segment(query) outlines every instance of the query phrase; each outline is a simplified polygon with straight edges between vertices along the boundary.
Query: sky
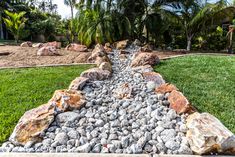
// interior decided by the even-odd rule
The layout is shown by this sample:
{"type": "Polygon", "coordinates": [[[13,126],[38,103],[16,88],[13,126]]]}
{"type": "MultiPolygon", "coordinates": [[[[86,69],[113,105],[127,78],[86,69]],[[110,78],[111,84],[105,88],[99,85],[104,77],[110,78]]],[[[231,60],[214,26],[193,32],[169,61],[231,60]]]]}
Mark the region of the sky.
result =
{"type": "MultiPolygon", "coordinates": [[[[64,18],[69,18],[71,16],[71,12],[69,7],[64,5],[63,0],[53,0],[53,4],[54,3],[58,5],[58,11],[59,15],[63,16],[61,17],[64,18]]],[[[210,2],[215,2],[218,0],[207,0],[210,2]]],[[[232,2],[232,0],[227,0],[230,2],[232,2]]],[[[74,12],[76,13],[76,9],[74,12]]]]}

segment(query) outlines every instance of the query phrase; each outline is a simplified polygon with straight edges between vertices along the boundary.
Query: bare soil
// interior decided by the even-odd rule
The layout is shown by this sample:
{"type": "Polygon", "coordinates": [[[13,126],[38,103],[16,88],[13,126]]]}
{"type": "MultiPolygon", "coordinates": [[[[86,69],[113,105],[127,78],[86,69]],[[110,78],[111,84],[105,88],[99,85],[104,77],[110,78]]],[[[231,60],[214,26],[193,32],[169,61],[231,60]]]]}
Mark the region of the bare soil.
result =
{"type": "MultiPolygon", "coordinates": [[[[50,65],[68,64],[81,63],[88,63],[87,60],[91,54],[91,52],[76,52],[68,51],[62,48],[63,49],[58,49],[60,56],[38,56],[36,55],[38,48],[27,47],[13,46],[0,46],[0,67],[24,67],[29,66],[50,65]]],[[[169,57],[181,55],[186,54],[182,52],[161,51],[155,51],[153,52],[158,54],[160,59],[163,59],[169,57]]]]}
{"type": "Polygon", "coordinates": [[[67,51],[64,49],[58,49],[60,56],[37,56],[37,52],[38,48],[27,47],[13,46],[0,46],[0,56],[0,67],[11,67],[30,66],[42,65],[59,64],[63,64],[82,63],[87,63],[87,60],[91,54],[91,52],[77,52],[67,51]],[[10,53],[9,55],[5,55],[3,54],[8,54],[6,53],[10,53]]]}

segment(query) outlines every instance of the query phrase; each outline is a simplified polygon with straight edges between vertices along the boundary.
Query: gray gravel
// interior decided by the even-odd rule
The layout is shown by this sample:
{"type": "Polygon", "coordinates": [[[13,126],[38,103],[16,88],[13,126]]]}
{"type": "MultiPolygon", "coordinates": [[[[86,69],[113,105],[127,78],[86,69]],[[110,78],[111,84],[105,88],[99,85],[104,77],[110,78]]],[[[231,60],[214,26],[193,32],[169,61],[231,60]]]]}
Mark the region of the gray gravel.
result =
{"type": "MultiPolygon", "coordinates": [[[[113,75],[109,80],[101,81],[96,81],[86,84],[83,90],[86,95],[87,103],[83,109],[70,112],[62,113],[57,116],[55,121],[46,132],[41,143],[29,144],[25,147],[15,146],[8,142],[4,143],[0,148],[0,152],[68,152],[91,153],[125,153],[129,154],[148,153],[175,154],[192,154],[191,150],[185,137],[185,133],[187,129],[185,125],[185,118],[176,114],[175,111],[168,108],[169,103],[167,100],[168,94],[155,94],[153,91],[156,85],[154,82],[146,82],[140,73],[132,71],[129,65],[133,55],[129,55],[127,60],[120,60],[117,51],[115,51],[109,55],[113,63],[113,75]],[[113,92],[124,83],[128,83],[132,87],[131,99],[119,99],[113,96],[113,92]]],[[[127,51],[134,52],[131,49],[127,51]]]]}

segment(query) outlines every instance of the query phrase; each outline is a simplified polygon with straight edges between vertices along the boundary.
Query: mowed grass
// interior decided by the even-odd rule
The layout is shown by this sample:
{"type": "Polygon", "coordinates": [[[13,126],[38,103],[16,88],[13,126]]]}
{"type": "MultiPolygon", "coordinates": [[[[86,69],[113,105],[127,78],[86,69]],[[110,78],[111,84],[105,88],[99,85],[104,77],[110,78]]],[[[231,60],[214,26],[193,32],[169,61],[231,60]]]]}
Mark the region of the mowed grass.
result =
{"type": "Polygon", "coordinates": [[[187,56],[189,57],[177,58],[164,61],[159,65],[155,67],[156,71],[161,73],[167,82],[175,84],[184,94],[195,107],[201,112],[208,112],[216,117],[221,120],[223,124],[227,127],[235,134],[235,57],[227,56],[187,56]]]}
{"type": "Polygon", "coordinates": [[[40,105],[46,103],[52,96],[54,91],[58,89],[67,89],[71,81],[80,75],[81,72],[87,69],[92,67],[92,65],[78,65],[80,66],[58,67],[38,68],[22,69],[0,70],[0,144],[7,140],[21,116],[27,111],[40,105]]]}

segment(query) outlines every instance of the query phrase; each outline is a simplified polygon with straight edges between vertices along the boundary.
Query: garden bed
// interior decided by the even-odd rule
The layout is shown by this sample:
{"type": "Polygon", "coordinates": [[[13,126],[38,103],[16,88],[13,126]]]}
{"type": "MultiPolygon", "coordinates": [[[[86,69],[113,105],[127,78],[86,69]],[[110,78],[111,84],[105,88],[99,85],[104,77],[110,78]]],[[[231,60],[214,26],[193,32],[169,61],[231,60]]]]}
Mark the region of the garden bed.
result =
{"type": "Polygon", "coordinates": [[[61,56],[36,56],[38,48],[27,47],[11,46],[1,46],[0,48],[0,52],[9,53],[11,53],[8,55],[0,56],[0,67],[13,67],[30,66],[58,64],[63,64],[82,63],[87,63],[87,62],[88,57],[92,54],[89,52],[75,52],[67,51],[64,49],[59,49],[58,51],[60,55],[61,56]]]}

